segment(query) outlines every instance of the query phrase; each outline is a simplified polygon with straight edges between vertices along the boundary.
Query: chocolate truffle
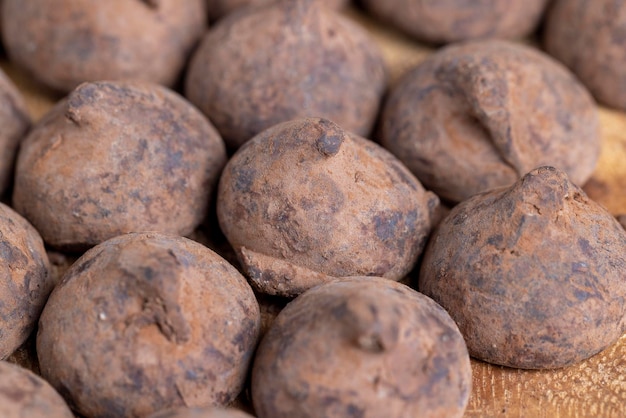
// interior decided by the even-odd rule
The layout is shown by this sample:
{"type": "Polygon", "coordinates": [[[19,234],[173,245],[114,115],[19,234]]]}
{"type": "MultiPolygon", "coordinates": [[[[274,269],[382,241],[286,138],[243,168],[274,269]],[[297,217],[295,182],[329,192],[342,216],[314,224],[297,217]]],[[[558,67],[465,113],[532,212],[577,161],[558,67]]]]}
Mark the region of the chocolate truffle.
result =
{"type": "Polygon", "coordinates": [[[216,24],[207,34],[192,59],[186,81],[186,96],[208,116],[221,134],[229,148],[236,149],[258,133],[278,123],[301,117],[327,117],[351,132],[367,136],[375,123],[381,98],[386,86],[386,76],[382,56],[366,31],[351,21],[311,0],[298,1],[283,1],[270,6],[239,13],[216,24]]]}
{"type": "Polygon", "coordinates": [[[185,238],[149,233],[139,233],[120,236],[104,242],[88,251],[73,265],[53,292],[41,316],[37,338],[37,350],[43,377],[55,387],[78,412],[86,416],[109,416],[142,417],[163,409],[186,406],[226,405],[233,401],[242,389],[258,338],[260,325],[259,308],[251,288],[241,274],[224,260],[206,247],[185,238]]]}
{"type": "Polygon", "coordinates": [[[412,36],[419,40],[440,44],[479,38],[521,38],[526,36],[534,30],[542,16],[548,0],[511,0],[507,1],[495,0],[430,0],[426,1],[404,0],[362,0],[363,5],[374,16],[412,36]]]}
{"type": "Polygon", "coordinates": [[[433,234],[423,258],[419,279],[419,290],[441,304],[458,324],[472,356],[488,362],[511,367],[533,369],[564,367],[583,360],[601,351],[619,339],[626,329],[626,232],[604,208],[591,200],[559,170],[551,167],[542,167],[530,172],[512,186],[479,194],[455,206],[433,234]]]}
{"type": "Polygon", "coordinates": [[[205,0],[111,0],[101,1],[79,0],[3,0],[2,23],[4,45],[11,60],[41,82],[59,91],[68,92],[84,81],[139,79],[171,86],[177,81],[191,51],[205,30],[206,26],[205,0]]]}
{"type": "Polygon", "coordinates": [[[392,90],[384,107],[381,125],[381,143],[399,158],[418,178],[424,185],[446,200],[459,202],[474,194],[496,187],[510,185],[527,172],[542,165],[552,165],[564,170],[575,184],[582,185],[592,175],[599,155],[601,139],[597,106],[583,85],[562,65],[547,55],[531,47],[507,41],[490,40],[468,42],[449,46],[437,52],[404,77],[392,90]]]}
{"type": "Polygon", "coordinates": [[[183,98],[162,86],[141,81],[84,83],[58,104],[35,126],[23,143],[19,152],[13,196],[14,207],[35,225],[48,245],[66,250],[83,250],[122,233],[141,231],[157,231],[181,235],[189,234],[205,218],[212,190],[226,161],[225,147],[219,135],[207,119],[183,98]]]}
{"type": "Polygon", "coordinates": [[[555,0],[547,16],[544,34],[544,43],[547,51],[570,68],[587,87],[599,102],[621,110],[626,110],[626,73],[622,70],[626,64],[626,7],[623,3],[610,0],[555,0]]]}
{"type": "Polygon", "coordinates": [[[254,408],[260,418],[333,418],[356,417],[366,418],[445,417],[462,417],[470,396],[471,372],[468,352],[459,330],[448,314],[432,300],[402,284],[380,278],[356,277],[318,286],[302,294],[283,310],[261,342],[254,361],[251,386],[254,408]]]}
{"type": "Polygon", "coordinates": [[[0,202],[0,360],[5,359],[24,343],[33,331],[48,297],[55,284],[50,271],[50,265],[41,236],[25,219],[9,207],[0,202]]]}
{"type": "Polygon", "coordinates": [[[21,141],[30,127],[30,120],[23,97],[17,88],[1,69],[0,71],[0,177],[0,196],[4,193],[10,185],[13,179],[13,171],[18,148],[21,141]]]}
{"type": "Polygon", "coordinates": [[[399,281],[412,269],[425,244],[439,200],[433,193],[427,191],[396,158],[375,143],[351,134],[328,120],[317,118],[306,118],[283,123],[266,130],[244,145],[229,161],[220,180],[217,202],[217,213],[221,229],[239,256],[244,269],[256,289],[265,293],[292,297],[313,286],[330,279],[326,276],[338,277],[360,275],[380,276],[399,281]]]}

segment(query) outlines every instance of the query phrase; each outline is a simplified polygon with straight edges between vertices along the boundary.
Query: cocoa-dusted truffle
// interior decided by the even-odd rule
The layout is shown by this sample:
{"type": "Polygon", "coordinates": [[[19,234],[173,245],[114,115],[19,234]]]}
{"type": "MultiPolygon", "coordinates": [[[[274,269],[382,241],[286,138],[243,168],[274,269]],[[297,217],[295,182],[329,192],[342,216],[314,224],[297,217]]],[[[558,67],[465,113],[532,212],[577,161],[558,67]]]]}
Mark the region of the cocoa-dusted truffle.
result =
{"type": "Polygon", "coordinates": [[[13,364],[0,360],[0,416],[4,418],[73,418],[74,416],[61,396],[44,380],[30,371],[13,364]]]}
{"type": "MultiPolygon", "coordinates": [[[[279,2],[280,1],[294,1],[292,0],[206,0],[209,16],[211,20],[217,20],[241,8],[253,6],[257,7],[279,2]]],[[[324,6],[335,9],[340,9],[347,6],[351,0],[315,0],[324,6]]]]}
{"type": "Polygon", "coordinates": [[[176,82],[189,54],[206,28],[205,0],[108,0],[104,1],[76,0],[3,0],[2,25],[4,44],[11,60],[39,80],[52,88],[68,92],[84,81],[131,79],[140,79],[171,86],[176,82]]]}
{"type": "Polygon", "coordinates": [[[361,135],[368,135],[375,121],[386,80],[382,56],[364,29],[340,15],[311,0],[297,1],[282,1],[271,6],[239,13],[216,24],[207,34],[192,59],[186,81],[186,96],[208,116],[222,135],[228,147],[235,149],[261,131],[278,123],[301,117],[326,117],[332,119],[346,129],[361,135]]]}
{"type": "Polygon", "coordinates": [[[626,280],[626,232],[604,208],[586,197],[583,191],[568,180],[563,172],[551,167],[541,167],[529,173],[509,188],[503,188],[477,195],[456,206],[433,234],[423,258],[419,279],[419,290],[441,304],[458,324],[472,356],[488,362],[512,367],[535,369],[562,367],[581,361],[597,353],[616,341],[626,331],[626,280]]]}
{"type": "Polygon", "coordinates": [[[226,160],[225,146],[219,135],[207,119],[182,97],[161,86],[143,82],[110,82],[84,83],[57,105],[35,126],[23,143],[18,156],[13,202],[15,208],[35,225],[50,246],[62,249],[84,249],[122,233],[151,230],[182,235],[190,234],[205,217],[212,189],[226,160]]]}
{"type": "Polygon", "coordinates": [[[0,195],[6,191],[12,180],[15,160],[19,144],[22,139],[26,134],[30,126],[30,121],[23,97],[17,88],[7,76],[0,69],[0,195]]]}
{"type": "Polygon", "coordinates": [[[508,1],[494,0],[444,0],[426,1],[404,0],[362,0],[363,5],[373,15],[408,34],[420,40],[435,43],[446,43],[479,38],[521,38],[531,33],[540,21],[548,0],[512,0],[508,1]]]}
{"type": "Polygon", "coordinates": [[[89,250],[72,266],[50,297],[40,319],[37,346],[42,376],[54,386],[79,413],[88,416],[109,416],[142,417],[163,409],[182,406],[225,405],[231,402],[242,389],[257,341],[260,325],[259,308],[251,288],[241,274],[224,260],[206,247],[184,238],[148,233],[125,235],[111,239],[89,250]]]}
{"type": "Polygon", "coordinates": [[[423,184],[445,199],[455,202],[461,201],[474,194],[494,187],[510,185],[524,174],[541,165],[552,165],[564,170],[575,184],[582,185],[592,175],[599,155],[600,137],[597,107],[589,93],[566,68],[548,56],[533,48],[512,42],[491,40],[468,42],[447,47],[434,54],[406,76],[394,87],[384,108],[382,119],[382,144],[404,162],[423,184]]]}
{"type": "Polygon", "coordinates": [[[42,239],[36,230],[22,217],[6,205],[0,203],[0,360],[5,359],[25,342],[35,327],[41,312],[54,285],[53,279],[50,273],[50,267],[42,239]]]}
{"type": "Polygon", "coordinates": [[[433,214],[439,202],[435,195],[424,190],[422,186],[400,162],[377,144],[347,132],[333,122],[318,118],[296,119],[277,125],[261,133],[246,144],[229,161],[220,180],[217,203],[218,218],[222,231],[239,255],[244,269],[257,289],[262,292],[286,296],[294,296],[315,285],[328,280],[325,275],[336,277],[359,275],[381,276],[395,280],[401,279],[410,271],[423,248],[431,227],[433,214]]]}
{"type": "Polygon", "coordinates": [[[432,300],[404,285],[383,278],[357,277],[315,287],[299,296],[282,311],[260,344],[253,365],[251,386],[253,403],[259,418],[324,417],[330,418],[357,417],[365,418],[444,417],[462,417],[469,398],[471,383],[470,361],[463,338],[450,316],[432,300]]]}
{"type": "Polygon", "coordinates": [[[580,0],[555,0],[547,15],[544,36],[545,47],[548,52],[569,67],[589,89],[599,102],[626,111],[626,73],[622,70],[626,64],[626,38],[622,35],[626,29],[626,8],[623,3],[610,0],[596,0],[592,1],[580,0]]]}

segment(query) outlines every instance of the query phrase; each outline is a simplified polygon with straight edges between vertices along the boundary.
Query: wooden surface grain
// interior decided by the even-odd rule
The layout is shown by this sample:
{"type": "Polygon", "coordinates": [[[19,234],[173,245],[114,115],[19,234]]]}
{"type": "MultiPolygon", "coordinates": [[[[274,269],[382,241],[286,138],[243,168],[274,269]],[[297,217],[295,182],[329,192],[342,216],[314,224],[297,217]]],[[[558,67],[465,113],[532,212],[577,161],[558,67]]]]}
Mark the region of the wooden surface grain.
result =
{"type": "MultiPolygon", "coordinates": [[[[540,371],[517,370],[492,365],[472,360],[473,376],[473,390],[465,417],[473,417],[626,417],[626,336],[623,336],[617,343],[590,359],[574,366],[558,370],[540,371]]],[[[584,189],[590,197],[602,204],[614,215],[626,214],[626,114],[601,107],[600,114],[602,129],[602,151],[596,171],[584,189]]],[[[391,84],[431,53],[434,48],[419,44],[391,29],[382,26],[354,10],[348,10],[347,15],[365,26],[379,45],[386,60],[391,84]]],[[[38,119],[61,97],[39,85],[17,69],[13,67],[3,58],[0,65],[14,81],[25,95],[28,108],[34,121],[38,119]]]]}

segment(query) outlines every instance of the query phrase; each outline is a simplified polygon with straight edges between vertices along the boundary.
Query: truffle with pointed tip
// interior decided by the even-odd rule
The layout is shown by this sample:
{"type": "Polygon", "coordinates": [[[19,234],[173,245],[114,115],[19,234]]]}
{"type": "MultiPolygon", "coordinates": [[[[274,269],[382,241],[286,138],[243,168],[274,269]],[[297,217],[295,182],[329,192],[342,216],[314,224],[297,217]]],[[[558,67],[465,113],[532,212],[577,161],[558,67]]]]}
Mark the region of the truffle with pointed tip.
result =
{"type": "Polygon", "coordinates": [[[223,232],[239,256],[241,263],[253,286],[260,292],[292,297],[311,287],[338,277],[360,275],[382,276],[394,280],[400,280],[411,270],[424,247],[439,200],[433,193],[425,191],[417,179],[393,156],[377,144],[347,132],[333,122],[318,118],[306,118],[283,123],[266,130],[244,145],[229,161],[220,180],[217,203],[218,220],[223,232]]]}
{"type": "Polygon", "coordinates": [[[498,0],[434,0],[426,1],[404,0],[362,0],[364,7],[374,16],[412,36],[422,41],[440,44],[479,38],[522,38],[530,34],[537,27],[549,0],[502,1],[498,0]]]}
{"type": "Polygon", "coordinates": [[[83,83],[45,115],[24,140],[18,155],[13,196],[13,206],[38,229],[47,244],[57,249],[83,250],[120,234],[139,231],[157,231],[181,235],[190,234],[206,216],[212,191],[226,160],[225,146],[220,136],[208,120],[184,98],[163,86],[139,81],[83,83]]]}
{"type": "Polygon", "coordinates": [[[47,299],[55,284],[50,271],[50,265],[41,236],[25,219],[9,207],[0,202],[0,360],[5,359],[23,344],[34,329],[47,299]]]}
{"type": "Polygon", "coordinates": [[[233,401],[242,389],[258,338],[260,325],[259,308],[252,290],[242,275],[224,260],[206,247],[185,238],[149,233],[136,233],[113,238],[89,250],[70,269],[52,294],[41,316],[37,338],[37,348],[42,376],[52,384],[79,413],[88,416],[111,416],[142,417],[163,409],[185,406],[226,405],[233,401]]]}
{"type": "Polygon", "coordinates": [[[381,278],[356,277],[318,286],[300,295],[281,312],[260,344],[253,364],[251,388],[254,408],[260,418],[359,417],[363,418],[438,417],[462,417],[471,392],[471,370],[468,352],[459,330],[448,314],[432,300],[402,284],[381,278]]]}
{"type": "Polygon", "coordinates": [[[22,95],[18,89],[2,70],[0,70],[0,177],[0,195],[2,195],[13,181],[13,172],[18,148],[21,141],[30,127],[30,118],[22,95]]]}
{"type": "Polygon", "coordinates": [[[594,171],[600,150],[599,120],[597,106],[583,85],[560,63],[536,49],[512,42],[491,40],[470,42],[449,46],[437,52],[404,77],[393,89],[384,107],[382,118],[382,144],[393,153],[429,188],[446,200],[459,202],[474,194],[496,187],[510,185],[527,172],[542,165],[555,166],[565,171],[576,185],[583,185],[594,171]]]}
{"type": "Polygon", "coordinates": [[[322,117],[331,118],[348,130],[367,137],[375,122],[381,98],[387,85],[383,59],[378,49],[365,30],[345,17],[310,0],[282,1],[268,7],[249,9],[219,22],[208,32],[192,58],[187,76],[185,95],[209,117],[223,137],[228,147],[234,150],[260,132],[278,123],[301,117],[322,117]]]}
{"type": "Polygon", "coordinates": [[[512,186],[479,194],[457,205],[433,234],[423,258],[419,279],[419,290],[441,304],[458,324],[472,356],[488,362],[516,368],[538,369],[562,367],[584,360],[614,343],[626,331],[626,280],[626,232],[604,208],[591,200],[559,170],[551,167],[542,167],[530,172],[512,186]]]}
{"type": "Polygon", "coordinates": [[[569,67],[587,87],[599,102],[621,110],[626,110],[626,75],[622,69],[626,66],[626,39],[623,34],[626,29],[626,8],[623,3],[610,0],[558,0],[553,2],[547,14],[543,36],[545,48],[549,53],[569,67]]]}
{"type": "Polygon", "coordinates": [[[63,399],[48,382],[28,370],[4,361],[0,361],[0,416],[4,418],[74,418],[73,414],[63,399]]]}
{"type": "Polygon", "coordinates": [[[170,86],[177,81],[189,55],[206,28],[206,17],[205,0],[111,0],[94,2],[87,0],[3,0],[2,27],[4,44],[11,61],[48,86],[63,92],[69,92],[82,82],[104,80],[139,79],[170,86]]]}

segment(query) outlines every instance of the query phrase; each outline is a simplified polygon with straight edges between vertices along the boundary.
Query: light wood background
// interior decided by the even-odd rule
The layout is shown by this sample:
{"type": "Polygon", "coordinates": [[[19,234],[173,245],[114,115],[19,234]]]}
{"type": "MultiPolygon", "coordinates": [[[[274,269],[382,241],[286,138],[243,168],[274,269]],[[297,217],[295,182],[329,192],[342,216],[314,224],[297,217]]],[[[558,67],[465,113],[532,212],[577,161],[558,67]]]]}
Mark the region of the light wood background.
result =
{"type": "MultiPolygon", "coordinates": [[[[590,359],[572,367],[551,371],[525,371],[494,366],[473,360],[473,390],[465,417],[556,417],[626,417],[626,335],[614,345],[590,359]]],[[[600,115],[603,132],[602,152],[596,171],[584,190],[594,199],[606,207],[613,215],[626,214],[626,113],[600,108],[600,115]]],[[[371,20],[352,8],[346,14],[365,26],[379,45],[387,62],[391,83],[430,54],[433,50],[371,20]]],[[[28,108],[34,120],[39,119],[61,97],[40,86],[2,58],[0,65],[14,81],[26,97],[28,108]]]]}

